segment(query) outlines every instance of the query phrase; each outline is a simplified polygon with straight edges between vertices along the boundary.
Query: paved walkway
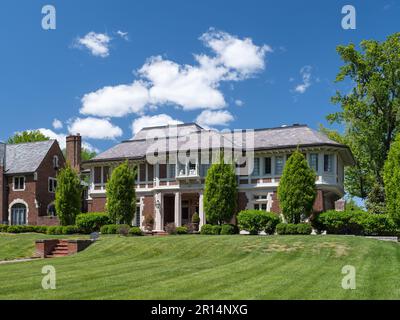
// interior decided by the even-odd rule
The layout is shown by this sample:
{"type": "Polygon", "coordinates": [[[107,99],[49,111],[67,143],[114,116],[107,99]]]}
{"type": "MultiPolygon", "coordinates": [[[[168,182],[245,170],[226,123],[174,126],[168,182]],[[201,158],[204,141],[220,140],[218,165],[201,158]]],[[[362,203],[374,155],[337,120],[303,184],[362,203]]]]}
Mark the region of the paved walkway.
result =
{"type": "Polygon", "coordinates": [[[7,264],[11,264],[15,263],[26,262],[36,260],[38,260],[38,258],[23,258],[25,259],[20,259],[10,260],[0,261],[0,265],[7,264]]]}

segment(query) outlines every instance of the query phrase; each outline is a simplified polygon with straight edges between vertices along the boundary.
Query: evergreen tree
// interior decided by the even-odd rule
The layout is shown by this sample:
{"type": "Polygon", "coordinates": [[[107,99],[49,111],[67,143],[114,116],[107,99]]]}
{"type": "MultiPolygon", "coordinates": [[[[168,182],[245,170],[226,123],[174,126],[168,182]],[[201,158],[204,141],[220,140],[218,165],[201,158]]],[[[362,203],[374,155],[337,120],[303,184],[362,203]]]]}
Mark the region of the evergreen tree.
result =
{"type": "Polygon", "coordinates": [[[75,170],[74,171],[68,163],[65,168],[61,169],[57,177],[57,185],[55,197],[55,204],[57,215],[59,218],[61,225],[75,225],[75,217],[81,212],[82,190],[79,177],[75,170]]]}
{"type": "Polygon", "coordinates": [[[206,219],[208,223],[217,224],[222,224],[229,221],[233,216],[236,208],[237,198],[237,181],[233,165],[224,163],[223,155],[221,157],[220,162],[212,165],[208,171],[205,182],[204,201],[204,208],[206,215],[206,219]]]}
{"type": "Polygon", "coordinates": [[[128,160],[113,170],[111,177],[106,186],[107,206],[107,211],[111,219],[116,223],[127,224],[131,225],[136,211],[135,180],[136,176],[136,167],[132,169],[129,165],[128,160]]]}
{"type": "Polygon", "coordinates": [[[388,156],[388,158],[385,164],[383,176],[384,176],[384,183],[386,198],[386,206],[387,212],[397,224],[400,224],[400,134],[398,134],[395,140],[392,144],[388,156]]]}
{"type": "Polygon", "coordinates": [[[286,164],[278,188],[278,198],[282,212],[288,223],[300,223],[303,214],[306,218],[311,214],[314,202],[317,194],[315,182],[316,178],[316,174],[309,166],[303,154],[297,151],[291,155],[286,164]]]}

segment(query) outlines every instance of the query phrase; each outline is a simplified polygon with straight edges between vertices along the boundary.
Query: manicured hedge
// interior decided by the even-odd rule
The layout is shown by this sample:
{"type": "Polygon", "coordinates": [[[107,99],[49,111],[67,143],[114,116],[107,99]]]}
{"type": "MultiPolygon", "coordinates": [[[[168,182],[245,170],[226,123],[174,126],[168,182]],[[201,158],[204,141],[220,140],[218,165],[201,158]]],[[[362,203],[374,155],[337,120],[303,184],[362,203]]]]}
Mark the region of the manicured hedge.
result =
{"type": "Polygon", "coordinates": [[[239,232],[239,230],[237,226],[232,224],[224,224],[222,226],[220,234],[223,235],[231,235],[238,234],[239,232]]]}
{"type": "Polygon", "coordinates": [[[117,234],[117,227],[119,227],[115,224],[108,224],[110,225],[105,225],[100,228],[101,235],[102,234],[117,234]]]}
{"type": "Polygon", "coordinates": [[[312,230],[312,226],[306,223],[293,224],[289,223],[290,224],[284,223],[280,223],[276,226],[276,230],[279,235],[307,235],[311,234],[312,230]]]}
{"type": "Polygon", "coordinates": [[[325,230],[329,234],[347,234],[360,235],[383,236],[397,236],[399,233],[399,229],[387,214],[372,214],[361,210],[353,211],[347,211],[339,212],[332,210],[323,213],[316,217],[313,222],[313,226],[320,232],[325,230]]]}
{"type": "Polygon", "coordinates": [[[129,232],[130,235],[137,236],[143,236],[143,233],[141,229],[139,228],[141,227],[132,227],[129,232]]]}
{"type": "Polygon", "coordinates": [[[76,218],[76,224],[80,230],[84,233],[88,234],[94,232],[98,232],[102,226],[107,225],[112,223],[112,222],[109,216],[105,213],[81,213],[83,214],[79,214],[76,218]]]}
{"type": "Polygon", "coordinates": [[[188,234],[188,228],[185,226],[179,226],[181,227],[176,227],[176,234],[180,235],[187,234],[188,234]]]}
{"type": "Polygon", "coordinates": [[[204,224],[201,228],[200,234],[205,235],[212,235],[213,233],[213,225],[209,224],[204,224]]]}
{"type": "Polygon", "coordinates": [[[46,234],[48,226],[35,226],[15,225],[11,225],[13,226],[5,225],[0,225],[0,232],[9,233],[41,233],[46,234]]]}
{"type": "Polygon", "coordinates": [[[250,232],[250,234],[255,235],[262,231],[264,231],[269,234],[274,234],[275,232],[276,225],[280,222],[280,218],[276,214],[259,210],[245,210],[238,213],[238,224],[241,230],[244,230],[250,232]]]}

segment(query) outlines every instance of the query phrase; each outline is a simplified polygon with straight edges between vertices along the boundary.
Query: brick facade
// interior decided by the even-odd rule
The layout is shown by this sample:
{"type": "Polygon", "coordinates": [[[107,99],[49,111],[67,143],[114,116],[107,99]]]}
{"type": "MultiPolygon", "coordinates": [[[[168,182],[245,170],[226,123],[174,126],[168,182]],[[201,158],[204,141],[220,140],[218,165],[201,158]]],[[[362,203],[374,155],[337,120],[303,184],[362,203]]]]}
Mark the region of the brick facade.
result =
{"type": "Polygon", "coordinates": [[[1,164],[0,166],[0,223],[7,221],[6,205],[5,201],[6,197],[6,189],[4,173],[4,168],[1,164]]]}

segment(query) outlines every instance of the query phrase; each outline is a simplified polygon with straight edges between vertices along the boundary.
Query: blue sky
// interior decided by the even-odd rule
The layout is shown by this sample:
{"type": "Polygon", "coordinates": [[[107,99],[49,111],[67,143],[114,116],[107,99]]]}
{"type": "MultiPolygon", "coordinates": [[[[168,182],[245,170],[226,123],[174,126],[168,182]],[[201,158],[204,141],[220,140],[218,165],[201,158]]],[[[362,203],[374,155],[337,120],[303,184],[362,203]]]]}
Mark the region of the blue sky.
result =
{"type": "Polygon", "coordinates": [[[0,35],[3,44],[0,53],[0,126],[0,140],[5,140],[15,132],[30,129],[44,129],[59,137],[78,130],[93,148],[104,150],[119,141],[129,139],[143,125],[174,121],[190,122],[198,120],[205,126],[219,129],[228,128],[259,128],[280,126],[284,124],[305,123],[317,129],[320,123],[326,124],[325,115],[338,109],[329,102],[336,89],[346,92],[351,88],[349,83],[335,84],[334,79],[341,64],[335,49],[338,44],[358,43],[363,39],[382,39],[399,30],[400,2],[396,1],[163,1],[27,1],[0,1],[0,35]],[[356,30],[345,30],[341,28],[342,6],[350,4],[356,8],[356,30]],[[50,4],[56,8],[56,30],[42,30],[42,6],[50,4]]]}

